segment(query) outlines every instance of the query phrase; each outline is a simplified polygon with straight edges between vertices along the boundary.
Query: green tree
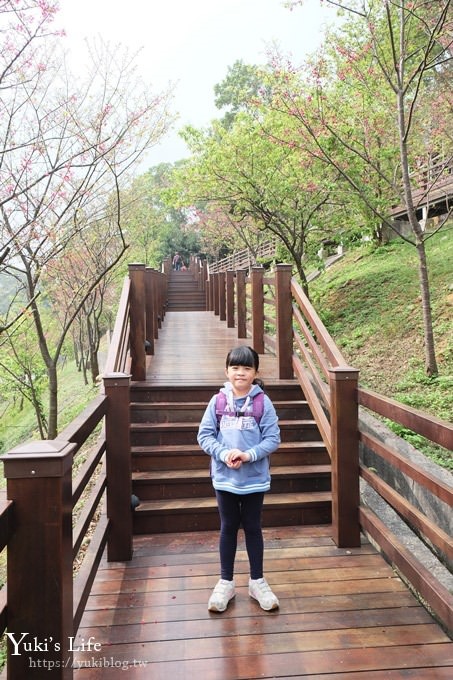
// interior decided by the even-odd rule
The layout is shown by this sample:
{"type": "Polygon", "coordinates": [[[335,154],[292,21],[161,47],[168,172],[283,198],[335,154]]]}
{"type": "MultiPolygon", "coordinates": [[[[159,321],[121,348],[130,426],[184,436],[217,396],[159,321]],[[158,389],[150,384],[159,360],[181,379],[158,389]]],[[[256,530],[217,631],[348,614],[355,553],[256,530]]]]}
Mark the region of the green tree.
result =
{"type": "Polygon", "coordinates": [[[247,111],[248,107],[253,100],[263,88],[263,82],[260,70],[257,66],[245,64],[242,60],[237,60],[233,65],[228,67],[226,76],[224,80],[214,86],[215,104],[218,109],[227,109],[222,121],[227,128],[231,127],[237,114],[241,111],[247,111]]]}
{"type": "Polygon", "coordinates": [[[150,266],[159,267],[162,261],[176,251],[180,252],[184,260],[188,261],[190,255],[198,253],[200,245],[196,233],[191,226],[191,216],[183,209],[175,206],[172,197],[173,173],[178,164],[161,164],[151,168],[145,173],[134,180],[130,189],[123,194],[124,222],[128,242],[130,246],[129,255],[132,260],[142,262],[150,266]]]}
{"type": "Polygon", "coordinates": [[[304,261],[307,239],[318,230],[319,214],[329,205],[331,184],[335,181],[325,171],[321,174],[313,159],[295,148],[281,143],[281,116],[270,114],[264,118],[259,116],[255,119],[249,114],[241,113],[236,116],[233,126],[229,130],[214,122],[210,131],[203,137],[199,131],[186,130],[186,140],[195,156],[185,169],[182,181],[185,187],[184,200],[189,203],[196,200],[213,203],[217,208],[221,207],[239,227],[244,220],[253,223],[256,233],[265,234],[267,238],[276,237],[283,245],[292,258],[304,288],[308,290],[304,261]],[[273,136],[262,133],[265,128],[273,131],[273,136]]]}
{"type": "Polygon", "coordinates": [[[2,336],[0,348],[0,393],[3,405],[7,405],[21,411],[25,400],[30,403],[34,411],[38,431],[41,438],[46,438],[48,429],[46,410],[47,388],[47,373],[38,349],[32,320],[29,314],[23,314],[20,326],[11,336],[7,330],[2,336]]]}
{"type": "Polygon", "coordinates": [[[127,247],[122,228],[121,189],[144,152],[158,141],[170,123],[167,107],[169,94],[152,95],[148,86],[136,77],[134,59],[127,51],[98,42],[91,46],[92,62],[82,78],[75,78],[67,69],[59,41],[46,35],[45,27],[55,15],[53,2],[19,0],[0,4],[0,14],[8,13],[14,18],[9,31],[0,34],[2,68],[0,74],[2,89],[0,125],[0,232],[2,245],[1,272],[15,284],[10,304],[0,326],[12,336],[15,325],[24,314],[30,312],[40,353],[48,378],[49,398],[46,437],[55,438],[58,426],[58,360],[71,325],[104,275],[119,263],[127,247]],[[79,278],[64,291],[65,262],[70,255],[79,259],[79,278]],[[49,325],[57,317],[60,325],[49,331],[49,325]],[[55,313],[50,320],[47,312],[51,306],[55,313]],[[64,307],[56,309],[59,299],[64,300],[64,307]],[[99,247],[107,258],[99,258],[99,247]],[[34,48],[37,35],[41,42],[34,48]],[[102,260],[105,270],[98,270],[102,260]]]}
{"type": "MultiPolygon", "coordinates": [[[[350,15],[331,46],[342,59],[336,60],[334,74],[335,82],[332,86],[332,71],[325,67],[329,62],[329,54],[326,50],[314,66],[312,84],[316,102],[299,97],[297,92],[281,88],[278,107],[297,119],[304,133],[317,148],[319,158],[339,172],[343,180],[379,219],[415,247],[417,253],[424,328],[426,373],[430,375],[437,374],[428,271],[425,242],[433,234],[426,232],[417,212],[416,192],[420,187],[420,173],[413,172],[420,160],[439,150],[435,148],[438,136],[430,134],[430,119],[436,116],[432,95],[434,82],[439,81],[451,62],[452,0],[398,0],[366,0],[335,2],[328,1],[350,15]],[[393,205],[404,204],[411,232],[409,237],[400,232],[391,218],[390,203],[393,197],[393,205]],[[347,116],[339,117],[340,99],[335,93],[344,94],[343,103],[356,103],[348,109],[355,120],[361,118],[362,125],[349,124],[347,116]],[[376,113],[383,113],[379,134],[375,134],[376,113]],[[362,108],[357,107],[357,97],[349,96],[355,90],[360,93],[362,108]],[[392,153],[392,136],[395,144],[392,153]],[[354,21],[354,31],[349,28],[354,21]],[[384,104],[387,116],[380,103],[384,104]]],[[[443,174],[441,168],[425,190],[432,190],[443,174]]],[[[444,81],[451,102],[451,82],[444,81]]],[[[451,162],[448,155],[443,163],[451,162]]],[[[451,106],[449,115],[451,128],[451,106]]],[[[443,101],[447,100],[445,91],[443,101]]]]}

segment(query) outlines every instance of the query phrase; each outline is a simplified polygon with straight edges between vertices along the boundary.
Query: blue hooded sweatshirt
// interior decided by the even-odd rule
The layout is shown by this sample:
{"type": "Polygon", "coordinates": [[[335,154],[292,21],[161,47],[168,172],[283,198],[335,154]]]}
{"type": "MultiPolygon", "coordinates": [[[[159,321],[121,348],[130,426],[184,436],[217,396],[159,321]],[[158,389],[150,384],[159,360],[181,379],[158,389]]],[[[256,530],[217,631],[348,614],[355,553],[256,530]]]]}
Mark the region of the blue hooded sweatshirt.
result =
{"type": "Polygon", "coordinates": [[[231,382],[226,382],[221,391],[226,394],[226,409],[219,422],[216,413],[216,394],[212,397],[203,416],[199,427],[197,439],[200,446],[211,458],[211,476],[215,489],[238,494],[245,494],[268,491],[270,486],[269,457],[280,445],[280,433],[276,411],[269,397],[264,393],[264,409],[259,424],[253,415],[252,399],[263,390],[259,385],[253,385],[246,397],[234,398],[231,382]],[[236,448],[248,453],[250,457],[250,461],[241,465],[238,469],[229,468],[225,463],[225,458],[229,451],[236,448]]]}

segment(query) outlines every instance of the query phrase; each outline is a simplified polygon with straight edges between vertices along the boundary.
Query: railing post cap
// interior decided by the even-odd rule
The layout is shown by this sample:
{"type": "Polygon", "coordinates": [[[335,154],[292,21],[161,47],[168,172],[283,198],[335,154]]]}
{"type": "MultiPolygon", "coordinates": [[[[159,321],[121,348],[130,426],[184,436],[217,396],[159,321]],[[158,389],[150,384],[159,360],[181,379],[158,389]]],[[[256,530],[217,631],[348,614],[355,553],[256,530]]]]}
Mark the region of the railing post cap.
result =
{"type": "Polygon", "coordinates": [[[277,263],[276,265],[276,269],[281,270],[291,270],[292,272],[292,265],[288,263],[277,263]]]}
{"type": "Polygon", "coordinates": [[[146,267],[146,265],[142,263],[129,263],[128,266],[129,271],[134,270],[139,270],[143,269],[143,271],[146,267]]]}
{"type": "Polygon", "coordinates": [[[111,372],[103,375],[102,377],[104,384],[108,383],[109,386],[122,386],[130,383],[131,375],[132,374],[120,372],[111,372]]]}
{"type": "Polygon", "coordinates": [[[73,454],[78,445],[64,440],[53,439],[55,440],[42,440],[32,441],[19,445],[0,457],[4,464],[5,478],[61,477],[72,465],[73,454]]]}
{"type": "Polygon", "coordinates": [[[347,380],[352,378],[357,379],[360,370],[349,366],[337,366],[335,367],[329,367],[328,370],[332,378],[339,380],[347,380]]]}

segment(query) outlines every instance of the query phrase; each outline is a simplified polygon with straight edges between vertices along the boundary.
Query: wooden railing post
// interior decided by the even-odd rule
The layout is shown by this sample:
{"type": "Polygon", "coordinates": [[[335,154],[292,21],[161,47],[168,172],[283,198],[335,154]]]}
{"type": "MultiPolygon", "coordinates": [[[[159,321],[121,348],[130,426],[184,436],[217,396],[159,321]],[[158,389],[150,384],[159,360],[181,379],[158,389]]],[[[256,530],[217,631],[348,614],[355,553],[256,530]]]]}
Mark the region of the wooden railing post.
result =
{"type": "Polygon", "coordinates": [[[218,273],[212,273],[213,299],[213,309],[216,316],[220,315],[219,314],[219,277],[218,273]]]}
{"type": "Polygon", "coordinates": [[[155,285],[157,282],[154,278],[154,273],[152,269],[146,266],[145,273],[145,307],[146,311],[145,315],[146,323],[146,339],[149,343],[146,352],[152,356],[154,353],[154,341],[156,337],[157,325],[157,313],[156,304],[155,285]]]}
{"type": "Polygon", "coordinates": [[[357,390],[358,386],[358,370],[348,367],[335,367],[329,369],[331,429],[332,505],[332,528],[334,540],[338,547],[355,547],[360,546],[359,501],[359,434],[357,390]]]}
{"type": "Polygon", "coordinates": [[[14,531],[8,545],[7,576],[8,600],[8,649],[7,676],[9,680],[38,679],[51,675],[59,680],[70,680],[73,676],[72,666],[73,612],[72,484],[71,476],[73,455],[76,445],[61,440],[31,442],[17,447],[3,456],[8,498],[14,502],[14,531]]]}
{"type": "Polygon", "coordinates": [[[294,376],[292,363],[293,349],[292,307],[291,286],[292,266],[289,264],[278,264],[276,267],[275,277],[276,297],[276,315],[277,355],[280,379],[290,379],[294,376]]]}
{"type": "Polygon", "coordinates": [[[236,270],[236,295],[237,317],[237,338],[247,338],[246,321],[246,270],[236,270]]]}
{"type": "Polygon", "coordinates": [[[132,558],[132,541],[133,521],[131,503],[132,490],[131,471],[130,438],[130,376],[123,373],[115,373],[104,376],[104,389],[108,400],[107,411],[105,418],[106,444],[107,496],[107,514],[110,524],[107,555],[109,561],[126,561],[132,558]]]}
{"type": "Polygon", "coordinates": [[[220,272],[218,275],[219,309],[219,318],[222,322],[226,320],[226,289],[225,291],[226,277],[225,272],[220,272]]]}
{"type": "Polygon", "coordinates": [[[167,310],[168,288],[168,275],[166,274],[164,275],[159,275],[158,279],[160,295],[159,300],[160,300],[158,321],[159,323],[159,329],[165,317],[167,310]]]}
{"type": "Polygon", "coordinates": [[[211,311],[213,310],[212,301],[212,275],[208,273],[208,277],[206,280],[205,291],[206,311],[211,311]]]}
{"type": "Polygon", "coordinates": [[[130,292],[130,341],[131,367],[132,379],[136,381],[143,381],[146,377],[145,333],[145,264],[129,264],[129,275],[131,283],[130,292]]]}
{"type": "Polygon", "coordinates": [[[152,292],[153,304],[153,334],[154,340],[157,340],[159,335],[159,328],[161,327],[162,317],[162,292],[161,288],[162,284],[161,280],[164,275],[153,269],[151,269],[152,292]]]}
{"type": "Polygon", "coordinates": [[[261,266],[255,266],[251,269],[252,323],[252,343],[253,347],[258,354],[264,354],[264,295],[263,286],[264,268],[261,266]]]}
{"type": "Polygon", "coordinates": [[[234,271],[228,270],[226,273],[226,319],[228,328],[234,328],[235,323],[234,312],[234,271]]]}
{"type": "Polygon", "coordinates": [[[203,260],[202,264],[201,273],[201,289],[205,291],[206,285],[206,283],[208,279],[208,268],[207,261],[203,260]]]}

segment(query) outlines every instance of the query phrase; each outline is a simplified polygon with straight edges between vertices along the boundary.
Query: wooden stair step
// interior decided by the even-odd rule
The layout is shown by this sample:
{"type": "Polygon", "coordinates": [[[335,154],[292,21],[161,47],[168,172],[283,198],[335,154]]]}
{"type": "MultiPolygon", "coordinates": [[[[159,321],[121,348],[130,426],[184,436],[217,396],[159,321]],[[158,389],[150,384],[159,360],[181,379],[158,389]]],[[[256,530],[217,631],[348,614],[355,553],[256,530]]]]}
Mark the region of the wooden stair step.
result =
{"type": "MultiPolygon", "coordinates": [[[[215,530],[219,529],[219,515],[210,473],[210,458],[198,445],[196,438],[200,420],[211,397],[218,392],[219,384],[167,385],[155,386],[145,383],[134,383],[131,387],[131,423],[132,487],[141,502],[134,512],[134,533],[139,534],[215,530]]],[[[265,496],[263,512],[263,526],[314,525],[329,524],[332,518],[330,458],[299,384],[294,379],[267,386],[266,392],[272,400],[278,414],[282,442],[271,458],[272,489],[265,496]]],[[[191,302],[178,291],[180,299],[170,298],[174,310],[185,309],[191,302]]]]}
{"type": "MultiPolygon", "coordinates": [[[[190,481],[203,480],[210,477],[209,466],[203,469],[185,470],[165,470],[137,471],[132,473],[132,477],[133,481],[142,482],[150,482],[159,483],[163,481],[174,482],[182,481],[185,482],[190,481]]],[[[271,471],[272,477],[282,476],[289,477],[314,476],[321,475],[326,476],[330,475],[331,469],[330,465],[297,465],[292,466],[272,466],[271,471]]]]}
{"type": "MultiPolygon", "coordinates": [[[[163,445],[152,445],[132,446],[131,451],[133,455],[141,455],[160,456],[164,458],[166,456],[190,454],[198,453],[207,456],[197,445],[191,444],[167,444],[163,445]]],[[[325,446],[322,441],[308,441],[300,441],[296,442],[292,441],[281,443],[277,452],[273,454],[274,456],[283,451],[290,452],[307,451],[311,450],[316,451],[325,451],[325,446]]]]}
{"type": "Polygon", "coordinates": [[[193,432],[194,428],[198,429],[198,424],[193,422],[185,422],[141,423],[136,423],[131,423],[130,428],[132,432],[162,432],[189,431],[193,432]]]}
{"type": "Polygon", "coordinates": [[[331,472],[331,466],[328,464],[318,464],[296,465],[280,466],[271,464],[271,475],[273,478],[277,476],[284,476],[289,478],[293,477],[295,478],[303,476],[330,476],[331,472]]]}
{"type": "MultiPolygon", "coordinates": [[[[169,401],[149,402],[131,401],[130,405],[132,409],[137,408],[153,410],[163,410],[167,409],[178,410],[184,410],[189,408],[200,409],[205,409],[207,405],[207,401],[199,401],[181,402],[169,401]]],[[[306,400],[274,400],[273,403],[277,411],[277,413],[279,408],[305,408],[308,404],[306,400]]]]}
{"type": "MultiPolygon", "coordinates": [[[[186,498],[146,501],[142,502],[134,512],[134,533],[139,534],[156,533],[183,532],[201,530],[219,530],[219,518],[216,498],[213,491],[212,496],[199,498],[186,498]]],[[[263,526],[282,526],[306,524],[331,524],[331,493],[323,491],[282,494],[266,493],[263,509],[263,526]]]]}
{"type": "MultiPolygon", "coordinates": [[[[133,382],[131,386],[131,401],[146,404],[157,404],[162,401],[176,403],[181,403],[182,389],[187,402],[194,401],[202,401],[205,407],[209,400],[219,389],[219,383],[203,384],[195,383],[191,385],[185,385],[181,388],[179,384],[163,386],[153,385],[147,382],[133,382]]],[[[282,400],[287,401],[292,399],[303,400],[302,391],[299,384],[294,380],[281,381],[277,384],[270,384],[266,386],[266,392],[274,402],[277,400],[282,400]]]]}
{"type": "MultiPolygon", "coordinates": [[[[133,455],[139,455],[144,454],[162,456],[180,455],[185,453],[190,454],[196,452],[208,456],[197,445],[191,444],[167,444],[165,445],[152,445],[132,446],[131,451],[133,455]]],[[[297,441],[281,442],[278,451],[289,451],[308,450],[325,450],[325,446],[322,441],[297,441]]],[[[276,453],[272,455],[278,455],[277,451],[276,453]]]]}
{"type": "MultiPolygon", "coordinates": [[[[211,494],[213,488],[208,464],[202,468],[162,470],[145,470],[133,472],[132,477],[133,493],[138,496],[141,501],[156,500],[164,498],[171,499],[188,497],[195,498],[203,497],[211,494]]],[[[289,493],[313,491],[330,491],[330,465],[296,465],[292,466],[272,466],[272,493],[289,493]]]]}
{"type": "Polygon", "coordinates": [[[209,466],[204,469],[166,470],[136,471],[132,473],[132,482],[155,483],[160,483],[165,482],[172,483],[204,480],[210,477],[209,470],[209,466]]]}
{"type": "MultiPolygon", "coordinates": [[[[207,401],[197,401],[177,402],[167,401],[147,403],[148,402],[133,401],[130,406],[131,410],[131,420],[133,424],[145,423],[181,421],[199,423],[205,411],[207,405],[207,401]]],[[[281,401],[274,401],[274,405],[279,416],[285,422],[291,414],[305,414],[309,415],[309,408],[307,402],[302,400],[294,402],[283,400],[281,401]]]]}
{"type": "MultiPolygon", "coordinates": [[[[135,513],[182,513],[194,511],[201,512],[207,512],[213,509],[217,510],[217,501],[214,495],[212,497],[175,499],[152,501],[145,501],[136,509],[135,513]]],[[[306,493],[276,494],[266,493],[264,503],[266,508],[287,506],[288,505],[297,506],[301,507],[311,505],[317,505],[331,502],[331,492],[308,492],[306,493]]]]}
{"type": "MultiPolygon", "coordinates": [[[[191,431],[198,428],[199,423],[189,422],[143,422],[133,422],[130,426],[131,431],[139,432],[140,431],[158,432],[179,431],[187,430],[191,431]]],[[[318,428],[315,420],[303,419],[305,420],[280,420],[279,425],[280,429],[297,429],[318,428]]]]}

